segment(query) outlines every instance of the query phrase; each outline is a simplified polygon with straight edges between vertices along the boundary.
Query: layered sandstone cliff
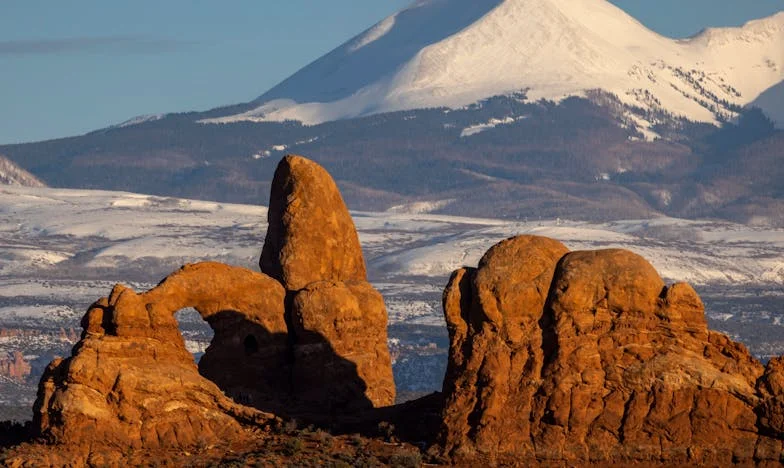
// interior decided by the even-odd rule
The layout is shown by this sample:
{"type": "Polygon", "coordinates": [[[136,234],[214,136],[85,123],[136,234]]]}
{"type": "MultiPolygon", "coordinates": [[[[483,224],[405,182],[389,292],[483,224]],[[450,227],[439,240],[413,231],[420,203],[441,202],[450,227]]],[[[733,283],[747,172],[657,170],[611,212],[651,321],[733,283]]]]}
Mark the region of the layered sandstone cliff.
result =
{"type": "Polygon", "coordinates": [[[0,376],[6,377],[12,380],[19,381],[24,381],[30,374],[32,368],[20,351],[14,351],[13,353],[5,358],[0,358],[0,376]]]}

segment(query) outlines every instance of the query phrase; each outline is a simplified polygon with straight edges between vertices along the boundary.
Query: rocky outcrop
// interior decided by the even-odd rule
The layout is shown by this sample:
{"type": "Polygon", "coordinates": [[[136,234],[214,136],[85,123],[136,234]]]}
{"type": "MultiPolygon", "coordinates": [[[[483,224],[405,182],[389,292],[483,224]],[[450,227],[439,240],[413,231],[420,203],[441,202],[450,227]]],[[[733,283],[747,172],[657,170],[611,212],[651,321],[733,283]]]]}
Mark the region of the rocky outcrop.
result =
{"type": "Polygon", "coordinates": [[[357,232],[347,208],[333,179],[323,167],[301,156],[288,155],[279,163],[274,176],[270,197],[267,232],[260,260],[261,271],[279,280],[287,290],[296,291],[316,281],[366,281],[366,270],[357,232]]]}
{"type": "MultiPolygon", "coordinates": [[[[264,408],[337,427],[370,427],[392,438],[393,424],[417,434],[419,442],[431,434],[431,415],[440,413],[441,426],[433,453],[446,462],[527,465],[727,464],[736,463],[777,465],[784,460],[784,358],[773,359],[764,368],[743,346],[707,329],[702,302],[692,287],[682,283],[667,286],[646,260],[625,250],[570,252],[561,242],[537,236],[519,236],[492,246],[475,268],[464,267],[453,274],[442,297],[451,346],[443,392],[406,405],[376,409],[394,403],[395,393],[386,333],[387,316],[382,296],[368,283],[356,231],[334,182],[322,167],[301,157],[287,156],[275,174],[267,240],[259,263],[268,275],[210,262],[187,265],[141,295],[120,284],[90,308],[82,321],[84,331],[70,358],[53,362],[41,378],[33,425],[39,435],[69,452],[50,450],[30,464],[66,464],[74,450],[91,464],[119,464],[124,451],[140,449],[170,453],[215,446],[227,441],[245,445],[250,428],[277,419],[264,408]],[[216,332],[197,368],[183,343],[174,314],[183,308],[194,307],[216,332]]],[[[33,452],[21,451],[16,461],[27,462],[33,452]]]]}
{"type": "Polygon", "coordinates": [[[275,348],[285,337],[282,287],[269,277],[247,270],[214,263],[187,265],[147,293],[140,294],[120,285],[115,286],[110,296],[95,303],[83,318],[83,335],[69,359],[52,362],[42,378],[34,411],[34,425],[37,432],[51,442],[90,450],[93,445],[116,450],[202,447],[229,439],[241,439],[246,436],[242,423],[264,423],[272,419],[271,415],[236,403],[225,395],[217,385],[200,374],[180,335],[174,313],[183,307],[195,307],[215,330],[216,338],[207,353],[212,356],[204,372],[219,375],[219,367],[231,361],[233,365],[225,368],[220,378],[232,384],[275,386],[275,382],[256,380],[276,376],[266,370],[257,372],[266,365],[275,368],[276,363],[256,362],[244,366],[243,361],[255,359],[244,351],[249,337],[253,336],[261,353],[265,346],[275,348]]]}
{"type": "Polygon", "coordinates": [[[482,458],[499,462],[612,463],[686,463],[779,462],[781,454],[782,407],[780,361],[773,360],[766,371],[743,346],[707,329],[702,302],[690,286],[678,283],[668,288],[648,262],[629,251],[617,250],[566,253],[564,247],[550,240],[525,236],[503,242],[489,251],[476,269],[460,269],[453,275],[443,297],[451,344],[449,369],[444,383],[445,399],[444,420],[439,438],[442,453],[452,460],[482,458]]]}
{"type": "Polygon", "coordinates": [[[0,376],[6,377],[12,380],[19,381],[24,381],[30,374],[31,370],[31,366],[25,359],[23,354],[19,351],[14,351],[11,355],[3,359],[0,359],[0,376]]]}
{"type": "Polygon", "coordinates": [[[332,410],[384,406],[394,404],[395,394],[391,363],[387,343],[387,315],[382,296],[367,282],[365,264],[354,224],[335,183],[327,171],[314,162],[302,157],[289,155],[280,162],[273,181],[268,216],[268,230],[260,261],[261,271],[283,282],[290,298],[289,318],[293,344],[294,365],[292,383],[294,394],[309,405],[332,410]]]}
{"type": "Polygon", "coordinates": [[[757,382],[757,387],[761,397],[762,401],[757,410],[759,417],[759,426],[763,432],[779,439],[784,439],[784,357],[778,357],[770,360],[763,375],[757,382]]]}
{"type": "Polygon", "coordinates": [[[245,433],[243,423],[262,423],[274,417],[260,408],[282,414],[332,417],[394,403],[395,392],[386,334],[387,315],[382,297],[366,280],[364,263],[356,230],[334,182],[322,167],[301,157],[289,156],[280,163],[273,186],[270,226],[261,259],[262,268],[273,276],[211,262],[187,265],[142,295],[118,284],[108,296],[92,306],[82,321],[83,333],[70,358],[53,362],[41,380],[33,424],[38,433],[53,443],[79,447],[166,449],[205,446],[224,440],[241,440],[245,433]],[[186,349],[173,314],[186,307],[195,308],[214,331],[214,338],[197,366],[186,349]]]}
{"type": "MultiPolygon", "coordinates": [[[[458,453],[465,451],[496,452],[511,449],[530,437],[529,416],[532,411],[533,397],[539,387],[537,380],[545,359],[544,340],[541,321],[543,309],[557,261],[569,250],[560,242],[542,237],[525,236],[503,241],[489,250],[480,261],[478,269],[461,269],[454,273],[444,292],[444,307],[450,338],[449,362],[444,384],[446,401],[442,436],[448,450],[458,453]]],[[[524,450],[519,453],[530,454],[531,450],[524,450]]]]}
{"type": "Polygon", "coordinates": [[[298,398],[316,405],[327,412],[353,410],[391,405],[395,399],[395,389],[387,341],[386,325],[387,318],[383,297],[366,282],[335,282],[323,281],[310,284],[295,294],[292,306],[292,325],[297,341],[294,350],[294,389],[298,398]]]}
{"type": "Polygon", "coordinates": [[[186,307],[194,307],[214,331],[213,339],[198,364],[199,372],[219,386],[226,394],[243,403],[261,408],[272,406],[286,398],[289,391],[289,364],[287,360],[288,337],[284,314],[285,291],[279,283],[268,276],[244,269],[211,262],[206,262],[187,266],[168,277],[145,295],[145,300],[152,303],[164,316],[186,307]]]}

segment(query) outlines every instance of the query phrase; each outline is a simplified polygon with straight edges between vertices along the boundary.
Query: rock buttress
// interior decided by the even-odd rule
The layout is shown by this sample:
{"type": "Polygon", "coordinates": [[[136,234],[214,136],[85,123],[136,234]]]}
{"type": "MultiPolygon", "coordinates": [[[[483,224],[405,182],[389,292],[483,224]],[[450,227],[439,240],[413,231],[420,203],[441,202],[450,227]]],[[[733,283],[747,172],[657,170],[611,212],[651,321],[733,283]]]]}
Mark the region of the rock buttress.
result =
{"type": "Polygon", "coordinates": [[[292,384],[294,395],[302,399],[308,407],[348,410],[391,405],[395,399],[395,390],[387,338],[387,316],[383,298],[367,281],[366,268],[356,228],[334,180],[322,166],[301,156],[288,155],[279,163],[272,185],[268,218],[268,229],[260,260],[261,271],[281,281],[288,292],[287,311],[293,346],[294,365],[292,384]]]}
{"type": "Polygon", "coordinates": [[[667,287],[647,260],[630,252],[619,249],[569,253],[540,238],[522,236],[494,246],[476,268],[455,271],[444,295],[444,308],[451,339],[450,360],[444,384],[445,399],[444,420],[439,437],[440,451],[450,460],[486,459],[498,462],[593,463],[658,463],[681,464],[778,463],[781,459],[782,365],[773,359],[766,369],[750,355],[744,346],[707,329],[702,302],[690,285],[680,283],[667,287]]]}

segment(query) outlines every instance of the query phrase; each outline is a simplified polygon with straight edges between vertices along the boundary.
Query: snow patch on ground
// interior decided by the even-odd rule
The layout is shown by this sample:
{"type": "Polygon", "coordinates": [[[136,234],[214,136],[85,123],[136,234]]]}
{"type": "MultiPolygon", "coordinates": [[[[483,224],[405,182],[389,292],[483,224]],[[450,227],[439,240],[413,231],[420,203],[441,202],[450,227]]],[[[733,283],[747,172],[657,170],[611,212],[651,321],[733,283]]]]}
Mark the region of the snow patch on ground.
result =
{"type": "Polygon", "coordinates": [[[114,126],[114,128],[122,128],[141,124],[143,123],[155,121],[163,119],[167,114],[162,114],[152,114],[142,115],[134,117],[114,126]]]}
{"type": "Polygon", "coordinates": [[[460,137],[463,138],[475,135],[490,129],[495,128],[500,125],[508,125],[527,117],[507,117],[502,119],[494,118],[490,119],[488,122],[474,125],[464,128],[461,132],[460,137]]]}
{"type": "Polygon", "coordinates": [[[388,208],[386,212],[400,214],[419,214],[430,213],[442,209],[455,201],[455,199],[446,199],[448,200],[428,201],[415,202],[403,205],[399,205],[388,208]]]}
{"type": "Polygon", "coordinates": [[[350,52],[354,52],[376,41],[391,31],[395,24],[396,20],[396,15],[394,15],[384,19],[355,40],[349,47],[350,52]]]}

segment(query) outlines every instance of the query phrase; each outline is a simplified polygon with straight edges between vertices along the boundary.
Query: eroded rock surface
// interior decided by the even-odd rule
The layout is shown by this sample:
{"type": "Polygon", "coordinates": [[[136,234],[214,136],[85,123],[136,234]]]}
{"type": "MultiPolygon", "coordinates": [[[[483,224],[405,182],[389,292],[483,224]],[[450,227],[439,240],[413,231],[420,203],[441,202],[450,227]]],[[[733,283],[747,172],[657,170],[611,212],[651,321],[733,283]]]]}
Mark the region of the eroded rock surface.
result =
{"type": "Polygon", "coordinates": [[[379,293],[366,282],[335,282],[323,281],[310,284],[294,296],[291,313],[293,330],[297,338],[295,353],[294,389],[298,398],[310,402],[330,412],[393,405],[395,398],[395,387],[387,341],[386,325],[387,316],[383,299],[379,293]]]}
{"type": "Polygon", "coordinates": [[[539,372],[545,359],[541,325],[542,312],[557,262],[568,250],[562,243],[551,239],[533,236],[520,236],[500,243],[489,250],[480,261],[478,269],[462,269],[454,273],[444,293],[444,307],[450,338],[450,356],[444,387],[446,400],[442,436],[448,449],[457,453],[478,451],[491,453],[510,450],[531,455],[531,450],[520,446],[522,441],[529,439],[529,421],[535,392],[539,389],[539,372]]]}
{"type": "Polygon", "coordinates": [[[326,170],[316,163],[300,156],[288,155],[280,162],[273,180],[268,217],[268,230],[260,260],[261,270],[282,282],[290,299],[289,315],[293,347],[293,365],[292,384],[293,394],[308,405],[323,408],[328,412],[390,405],[394,402],[395,391],[387,339],[387,316],[383,298],[367,281],[365,264],[355,226],[335,183],[326,170]]]}
{"type": "Polygon", "coordinates": [[[327,171],[316,163],[301,156],[287,155],[279,164],[273,178],[268,215],[268,228],[260,260],[261,271],[279,280],[287,290],[296,291],[316,281],[366,281],[366,268],[357,233],[353,221],[334,181],[327,171]]]}
{"type": "MultiPolygon", "coordinates": [[[[42,378],[34,411],[34,428],[50,442],[88,451],[94,446],[114,450],[202,447],[245,437],[244,423],[263,423],[271,419],[271,415],[236,403],[225,395],[217,385],[200,374],[191,354],[186,349],[173,313],[184,307],[195,307],[216,330],[216,338],[211,349],[213,372],[228,362],[230,353],[239,352],[233,367],[226,368],[223,377],[232,382],[238,381],[242,365],[244,336],[253,335],[262,344],[278,347],[279,335],[285,336],[282,287],[266,276],[243,269],[214,263],[204,263],[184,267],[147,293],[139,294],[124,286],[116,285],[108,298],[101,299],[89,309],[82,322],[84,333],[69,359],[52,362],[42,378]]],[[[244,377],[245,385],[253,385],[255,365],[244,377]]]]}
{"type": "Polygon", "coordinates": [[[610,250],[566,253],[543,239],[524,236],[496,245],[483,259],[478,268],[457,270],[444,293],[444,307],[451,338],[450,363],[444,385],[445,397],[444,421],[439,438],[442,452],[453,460],[490,459],[498,462],[647,463],[778,463],[781,459],[782,377],[780,360],[772,360],[766,371],[743,346],[707,329],[702,302],[690,286],[678,283],[667,288],[652,266],[640,256],[624,250],[610,250]],[[493,261],[501,252],[504,260],[493,261]]]}
{"type": "Polygon", "coordinates": [[[23,354],[19,351],[15,351],[6,358],[0,358],[0,376],[17,381],[23,381],[30,375],[31,369],[30,363],[25,360],[23,354]]]}

